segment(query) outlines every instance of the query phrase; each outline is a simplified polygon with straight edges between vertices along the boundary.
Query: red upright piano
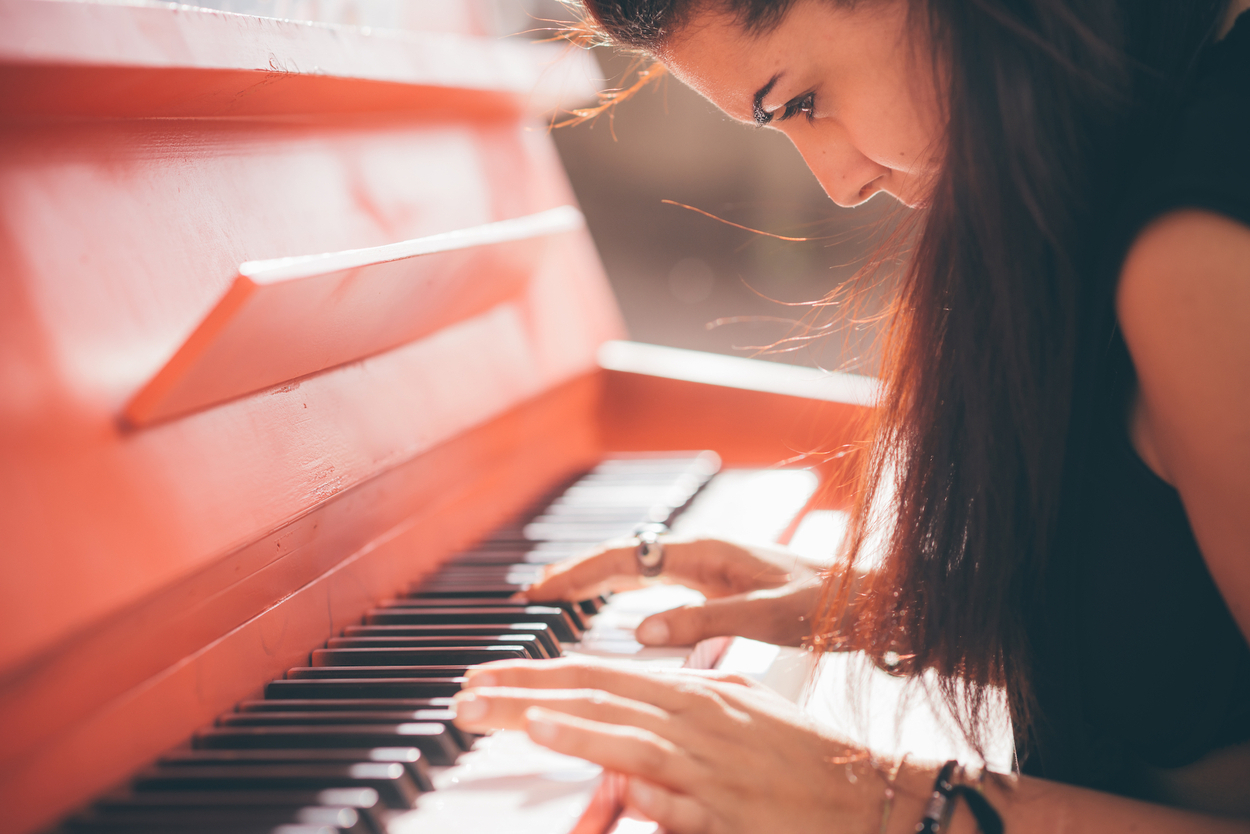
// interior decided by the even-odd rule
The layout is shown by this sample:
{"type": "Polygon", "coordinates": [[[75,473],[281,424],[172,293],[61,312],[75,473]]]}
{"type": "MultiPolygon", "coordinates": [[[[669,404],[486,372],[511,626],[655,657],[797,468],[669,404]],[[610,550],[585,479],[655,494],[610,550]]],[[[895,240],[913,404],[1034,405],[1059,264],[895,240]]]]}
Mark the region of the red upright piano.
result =
{"type": "MultiPolygon", "coordinates": [[[[610,451],[714,449],[728,465],[766,465],[844,446],[862,434],[865,388],[850,378],[798,379],[790,368],[740,361],[626,344],[618,310],[548,134],[544,115],[563,94],[586,95],[587,60],[556,48],[465,33],[393,33],[247,17],[176,5],[0,0],[0,602],[0,829],[41,831],[247,697],[361,614],[610,451]]],[[[846,500],[844,458],[819,458],[824,507],[846,500]]]]}

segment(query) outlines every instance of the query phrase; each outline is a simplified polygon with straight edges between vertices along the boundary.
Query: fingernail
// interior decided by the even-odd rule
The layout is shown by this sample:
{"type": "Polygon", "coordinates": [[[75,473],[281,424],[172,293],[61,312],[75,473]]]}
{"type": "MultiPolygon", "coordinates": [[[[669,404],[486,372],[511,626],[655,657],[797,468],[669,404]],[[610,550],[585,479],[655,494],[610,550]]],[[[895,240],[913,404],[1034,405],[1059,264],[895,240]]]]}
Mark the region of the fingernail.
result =
{"type": "Polygon", "coordinates": [[[471,672],[466,681],[467,685],[479,687],[493,687],[499,685],[497,677],[494,673],[488,672],[471,672]]]}
{"type": "Polygon", "coordinates": [[[535,707],[531,707],[526,710],[525,715],[528,735],[535,741],[541,744],[549,744],[554,741],[558,729],[556,724],[545,717],[545,712],[535,707]]]}
{"type": "Polygon", "coordinates": [[[467,722],[477,722],[484,719],[488,710],[488,705],[485,700],[472,693],[463,693],[457,697],[454,704],[457,718],[467,722]]]}
{"type": "Polygon", "coordinates": [[[629,783],[628,794],[628,798],[629,802],[640,810],[644,810],[652,804],[655,797],[655,790],[649,785],[638,779],[631,779],[629,783]]]}
{"type": "Polygon", "coordinates": [[[661,619],[650,619],[644,621],[637,627],[635,637],[638,642],[647,645],[667,645],[670,638],[670,630],[666,622],[661,619]]]}

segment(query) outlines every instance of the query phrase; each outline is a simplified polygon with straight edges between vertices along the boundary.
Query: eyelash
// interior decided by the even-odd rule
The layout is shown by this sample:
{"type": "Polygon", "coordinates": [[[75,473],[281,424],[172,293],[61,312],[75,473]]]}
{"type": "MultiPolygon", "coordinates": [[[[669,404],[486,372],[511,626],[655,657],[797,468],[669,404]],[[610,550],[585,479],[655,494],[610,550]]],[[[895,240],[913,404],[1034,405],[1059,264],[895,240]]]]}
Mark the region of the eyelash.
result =
{"type": "Polygon", "coordinates": [[[784,121],[792,118],[800,113],[805,113],[809,122],[814,120],[814,112],[815,92],[811,91],[787,103],[782,114],[778,121],[784,121]]]}

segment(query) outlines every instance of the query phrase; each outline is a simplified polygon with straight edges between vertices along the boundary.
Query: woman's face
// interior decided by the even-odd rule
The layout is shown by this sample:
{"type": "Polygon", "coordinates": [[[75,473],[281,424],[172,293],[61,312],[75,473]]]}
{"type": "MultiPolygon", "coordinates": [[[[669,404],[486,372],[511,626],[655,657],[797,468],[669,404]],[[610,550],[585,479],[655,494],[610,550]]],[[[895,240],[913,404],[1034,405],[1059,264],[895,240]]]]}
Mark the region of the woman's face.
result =
{"type": "Polygon", "coordinates": [[[671,72],[736,120],[780,130],[791,139],[831,199],[841,206],[855,206],[884,190],[912,208],[925,204],[929,185],[939,166],[942,125],[931,65],[925,48],[918,49],[907,20],[907,0],[862,3],[849,10],[826,0],[798,0],[777,27],[757,37],[746,33],[730,15],[711,11],[699,15],[669,40],[659,57],[671,72]]]}

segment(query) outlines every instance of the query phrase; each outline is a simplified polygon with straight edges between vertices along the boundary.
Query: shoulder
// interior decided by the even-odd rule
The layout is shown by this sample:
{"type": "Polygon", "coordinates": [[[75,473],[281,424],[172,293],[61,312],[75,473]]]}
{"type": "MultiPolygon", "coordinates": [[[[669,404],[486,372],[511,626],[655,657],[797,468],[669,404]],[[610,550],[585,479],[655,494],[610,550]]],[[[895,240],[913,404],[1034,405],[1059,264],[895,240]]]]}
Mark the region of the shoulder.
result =
{"type": "MultiPolygon", "coordinates": [[[[1121,269],[1116,296],[1117,315],[1131,348],[1158,345],[1177,355],[1177,361],[1196,359],[1209,348],[1236,349],[1238,340],[1250,342],[1250,226],[1221,214],[1199,209],[1180,209],[1166,213],[1148,224],[1133,241],[1121,269]]],[[[1224,349],[1206,357],[1202,364],[1223,364],[1224,349]]]]}
{"type": "Polygon", "coordinates": [[[1185,208],[1162,215],[1144,228],[1130,248],[1121,270],[1116,297],[1117,316],[1139,380],[1141,403],[1150,416],[1152,442],[1169,474],[1175,465],[1174,457],[1201,439],[1174,435],[1215,428],[1210,424],[1234,419],[1239,426],[1250,416],[1250,226],[1213,212],[1185,208]]]}
{"type": "Polygon", "coordinates": [[[1195,302],[1213,295],[1238,292],[1243,289],[1250,270],[1250,225],[1211,210],[1182,208],[1170,211],[1146,225],[1132,243],[1121,270],[1117,293],[1117,305],[1121,312],[1148,312],[1152,301],[1188,299],[1195,302]]]}

